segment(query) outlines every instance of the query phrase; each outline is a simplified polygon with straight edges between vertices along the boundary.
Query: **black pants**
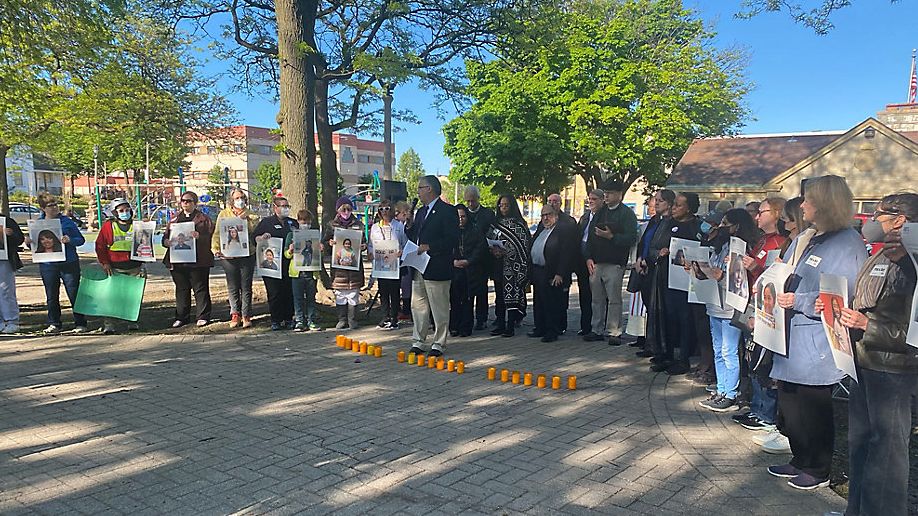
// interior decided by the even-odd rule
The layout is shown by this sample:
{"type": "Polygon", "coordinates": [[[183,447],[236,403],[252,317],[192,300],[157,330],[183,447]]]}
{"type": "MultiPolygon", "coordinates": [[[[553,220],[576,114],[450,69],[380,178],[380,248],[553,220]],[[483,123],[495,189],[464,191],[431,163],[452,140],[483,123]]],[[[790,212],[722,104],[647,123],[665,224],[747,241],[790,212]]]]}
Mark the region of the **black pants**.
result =
{"type": "Polygon", "coordinates": [[[377,279],[380,304],[384,318],[393,321],[397,321],[400,299],[400,295],[401,283],[399,279],[377,279]]]}
{"type": "Polygon", "coordinates": [[[175,287],[176,304],[175,319],[184,323],[190,322],[191,304],[191,293],[194,292],[197,314],[196,320],[210,320],[212,311],[212,306],[209,288],[209,281],[210,267],[177,267],[170,271],[175,287]]]}
{"type": "Polygon", "coordinates": [[[687,292],[670,289],[666,289],[665,302],[666,309],[664,313],[666,320],[666,337],[663,355],[665,360],[675,361],[687,365],[689,361],[692,345],[695,335],[691,309],[687,300],[687,292]],[[679,354],[675,353],[675,346],[679,346],[679,354]]]}
{"type": "Polygon", "coordinates": [[[292,290],[289,278],[276,279],[276,278],[263,277],[268,299],[271,323],[280,323],[293,320],[294,312],[292,290]]]}
{"type": "MultiPolygon", "coordinates": [[[[464,335],[469,335],[473,332],[474,322],[473,305],[477,299],[476,296],[470,295],[468,284],[467,273],[462,272],[455,274],[450,285],[450,307],[449,330],[452,332],[458,332],[464,335]]],[[[486,320],[487,314],[484,315],[486,320]]]]}
{"type": "Polygon", "coordinates": [[[690,303],[690,307],[692,314],[693,324],[695,331],[695,343],[698,354],[700,357],[698,368],[699,372],[710,375],[715,375],[713,347],[710,320],[707,314],[705,304],[690,303]]]}
{"type": "Polygon", "coordinates": [[[652,353],[656,356],[662,356],[665,337],[665,319],[664,310],[665,300],[662,292],[666,290],[657,288],[656,267],[649,267],[641,285],[641,296],[647,312],[647,317],[645,333],[644,350],[652,353]]]}
{"type": "MultiPolygon", "coordinates": [[[[589,275],[584,261],[576,267],[574,271],[577,277],[579,306],[580,306],[580,331],[586,334],[590,333],[592,329],[592,296],[589,281],[589,275]]],[[[561,330],[566,332],[568,320],[566,315],[569,309],[569,289],[566,289],[563,295],[562,303],[564,316],[561,322],[561,330]]]]}
{"type": "Polygon", "coordinates": [[[780,381],[778,391],[779,416],[781,420],[780,427],[789,440],[793,457],[789,464],[819,479],[828,478],[831,468],[831,464],[834,447],[834,424],[831,394],[832,386],[812,386],[780,381]]]}
{"type": "Polygon", "coordinates": [[[918,374],[896,374],[857,368],[858,382],[852,382],[849,400],[849,494],[846,515],[903,515],[908,513],[909,441],[912,429],[912,398],[918,394],[918,374]]]}
{"type": "Polygon", "coordinates": [[[562,320],[567,320],[567,311],[564,305],[564,288],[551,285],[552,277],[544,267],[532,265],[534,331],[549,337],[555,337],[559,335],[562,327],[562,320]]]}
{"type": "Polygon", "coordinates": [[[488,317],[489,302],[488,301],[488,278],[486,277],[482,282],[481,287],[475,290],[473,299],[475,319],[479,324],[484,325],[487,323],[488,317]]]}

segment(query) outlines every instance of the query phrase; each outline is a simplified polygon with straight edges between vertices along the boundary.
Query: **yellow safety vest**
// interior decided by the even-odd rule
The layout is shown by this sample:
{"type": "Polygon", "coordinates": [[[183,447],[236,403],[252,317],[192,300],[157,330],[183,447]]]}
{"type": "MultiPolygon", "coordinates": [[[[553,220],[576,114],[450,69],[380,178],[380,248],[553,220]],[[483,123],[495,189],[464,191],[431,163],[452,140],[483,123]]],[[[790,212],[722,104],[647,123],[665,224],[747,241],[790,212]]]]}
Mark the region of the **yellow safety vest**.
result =
{"type": "Polygon", "coordinates": [[[130,252],[133,241],[133,223],[128,231],[123,231],[118,223],[112,220],[112,225],[113,241],[109,248],[111,251],[130,252]]]}

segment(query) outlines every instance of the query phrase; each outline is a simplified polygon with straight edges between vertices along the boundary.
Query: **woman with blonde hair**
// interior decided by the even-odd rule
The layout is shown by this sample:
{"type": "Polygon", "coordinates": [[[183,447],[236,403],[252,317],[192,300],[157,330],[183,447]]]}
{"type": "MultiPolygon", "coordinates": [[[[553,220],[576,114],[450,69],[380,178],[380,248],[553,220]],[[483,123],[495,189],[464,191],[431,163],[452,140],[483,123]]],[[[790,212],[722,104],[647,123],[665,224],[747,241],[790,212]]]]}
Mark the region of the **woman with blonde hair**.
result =
{"type": "Polygon", "coordinates": [[[789,440],[793,457],[789,463],[767,468],[773,476],[789,479],[788,484],[797,489],[809,490],[828,485],[834,446],[834,424],[831,388],[846,375],[836,365],[816,307],[820,289],[820,276],[824,274],[840,275],[847,279],[849,300],[853,295],[858,272],[866,259],[866,249],[860,235],[850,227],[854,215],[852,194],[843,177],[828,175],[807,181],[801,207],[804,220],[814,226],[799,234],[787,252],[786,262],[794,266],[794,273],[788,281],[784,294],[777,295],[777,302],[789,315],[787,356],[775,355],[771,375],[778,383],[779,426],[789,440]]]}
{"type": "Polygon", "coordinates": [[[252,287],[256,260],[255,229],[262,218],[249,209],[247,194],[241,188],[232,189],[227,207],[219,212],[216,222],[217,231],[212,234],[211,246],[214,256],[220,259],[225,273],[230,309],[230,328],[241,327],[246,328],[252,326],[252,287]],[[244,242],[239,241],[238,229],[232,227],[226,247],[237,246],[247,250],[247,256],[237,257],[224,256],[220,240],[221,222],[227,218],[239,218],[247,225],[248,239],[244,242]]]}

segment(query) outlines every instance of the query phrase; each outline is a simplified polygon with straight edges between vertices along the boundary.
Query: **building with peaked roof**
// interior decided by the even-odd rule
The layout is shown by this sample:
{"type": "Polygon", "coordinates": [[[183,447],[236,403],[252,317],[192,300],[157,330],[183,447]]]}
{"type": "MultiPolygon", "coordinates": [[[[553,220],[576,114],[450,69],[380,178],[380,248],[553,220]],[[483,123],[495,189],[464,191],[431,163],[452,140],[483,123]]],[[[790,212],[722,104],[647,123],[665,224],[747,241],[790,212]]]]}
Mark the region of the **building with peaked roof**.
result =
{"type": "Polygon", "coordinates": [[[889,193],[915,187],[918,172],[918,104],[888,105],[878,116],[892,122],[893,128],[875,118],[869,118],[847,131],[775,134],[699,139],[692,143],[669,177],[666,187],[678,191],[696,192],[701,200],[701,211],[709,210],[720,200],[729,200],[737,206],[772,195],[788,198],[800,195],[803,180],[829,174],[845,176],[855,198],[855,209],[862,214],[872,212],[878,200],[889,193]]]}

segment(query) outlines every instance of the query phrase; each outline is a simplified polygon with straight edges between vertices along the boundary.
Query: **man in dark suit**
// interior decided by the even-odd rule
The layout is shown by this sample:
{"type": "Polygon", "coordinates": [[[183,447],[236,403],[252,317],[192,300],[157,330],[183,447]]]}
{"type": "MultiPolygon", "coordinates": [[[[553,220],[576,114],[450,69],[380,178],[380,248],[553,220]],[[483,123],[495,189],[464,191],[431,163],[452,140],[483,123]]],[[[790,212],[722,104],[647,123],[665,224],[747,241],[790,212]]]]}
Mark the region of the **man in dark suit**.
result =
{"type": "MultiPolygon", "coordinates": [[[[591,293],[589,289],[589,278],[586,268],[586,263],[580,252],[580,247],[573,238],[571,244],[576,246],[577,252],[570,258],[570,271],[577,275],[578,281],[579,298],[581,302],[581,315],[579,335],[587,335],[591,329],[592,306],[591,301],[586,303],[586,308],[584,309],[584,300],[591,300],[591,293]]],[[[555,208],[558,213],[558,224],[568,225],[567,230],[574,238],[578,225],[578,220],[562,210],[562,199],[559,193],[551,193],[547,199],[547,204],[555,208]]],[[[563,302],[564,312],[566,315],[569,310],[570,282],[565,282],[566,286],[563,295],[563,302]]],[[[561,320],[561,333],[566,333],[568,320],[566,316],[561,320]]]]}
{"type": "MultiPolygon", "coordinates": [[[[467,209],[468,224],[475,227],[484,239],[489,228],[496,220],[495,211],[480,205],[480,190],[474,185],[468,185],[464,191],[464,198],[467,209]]],[[[474,297],[476,323],[474,329],[479,330],[485,329],[488,319],[488,279],[486,276],[478,287],[474,297]]],[[[490,275],[493,268],[491,264],[492,260],[490,253],[485,253],[481,268],[486,275],[490,275]]],[[[495,279],[491,277],[492,283],[495,279]]]]}
{"type": "Polygon", "coordinates": [[[459,223],[456,208],[440,199],[441,185],[436,176],[428,175],[421,178],[418,184],[418,197],[422,205],[415,215],[413,225],[406,232],[409,239],[418,245],[418,253],[426,253],[431,257],[423,273],[413,269],[412,295],[411,302],[413,325],[413,342],[410,352],[417,354],[425,353],[424,346],[427,339],[431,313],[434,321],[434,336],[429,356],[442,356],[448,334],[450,302],[450,286],[453,275],[453,251],[457,244],[459,223]]]}
{"type": "Polygon", "coordinates": [[[532,269],[534,328],[527,336],[541,338],[542,343],[556,341],[561,330],[561,320],[566,318],[567,314],[563,304],[563,296],[570,279],[570,246],[572,242],[571,231],[575,226],[558,223],[558,212],[552,205],[545,205],[541,212],[541,222],[534,236],[530,254],[532,269]]]}

